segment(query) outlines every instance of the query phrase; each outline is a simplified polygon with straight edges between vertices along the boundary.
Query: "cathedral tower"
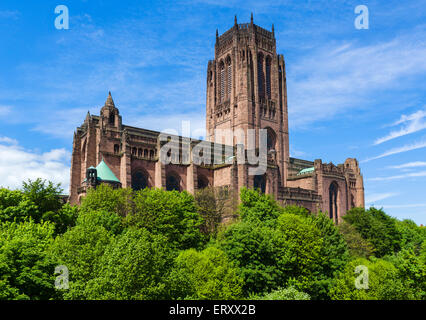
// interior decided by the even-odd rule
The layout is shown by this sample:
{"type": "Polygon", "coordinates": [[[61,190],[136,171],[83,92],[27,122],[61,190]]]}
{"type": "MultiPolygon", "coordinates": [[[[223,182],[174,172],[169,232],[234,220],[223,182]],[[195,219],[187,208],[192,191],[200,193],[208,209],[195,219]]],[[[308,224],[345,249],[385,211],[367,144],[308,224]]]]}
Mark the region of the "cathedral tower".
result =
{"type": "MultiPolygon", "coordinates": [[[[256,148],[258,148],[258,129],[266,129],[268,140],[268,157],[274,157],[279,169],[279,184],[285,187],[289,160],[289,147],[287,95],[284,56],[276,54],[276,42],[273,24],[270,32],[254,24],[252,15],[250,23],[238,24],[236,16],[233,27],[221,35],[216,30],[215,59],[208,62],[207,73],[207,87],[206,116],[207,140],[222,143],[215,132],[216,129],[226,129],[234,132],[243,131],[247,137],[247,129],[256,129],[256,148]]],[[[232,143],[237,144],[237,138],[234,137],[232,143]]]]}

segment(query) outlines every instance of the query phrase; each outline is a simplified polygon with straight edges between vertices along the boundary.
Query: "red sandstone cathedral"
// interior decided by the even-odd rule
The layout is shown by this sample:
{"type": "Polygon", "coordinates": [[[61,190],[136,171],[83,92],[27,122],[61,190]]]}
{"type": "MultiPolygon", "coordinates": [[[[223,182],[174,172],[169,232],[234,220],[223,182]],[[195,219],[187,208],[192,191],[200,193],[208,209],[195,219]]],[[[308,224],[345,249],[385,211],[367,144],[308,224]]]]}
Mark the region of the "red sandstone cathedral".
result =
{"type": "Polygon", "coordinates": [[[117,187],[130,187],[136,190],[148,187],[163,188],[167,190],[186,190],[192,193],[207,186],[225,188],[238,192],[243,187],[256,188],[272,196],[284,205],[297,205],[305,207],[311,212],[324,211],[337,223],[350,207],[364,207],[364,193],[363,180],[357,160],[349,157],[343,164],[322,163],[321,159],[313,162],[290,157],[286,78],[284,56],[277,54],[274,27],[269,31],[254,24],[252,16],[250,23],[238,24],[236,19],[233,27],[220,36],[216,31],[215,59],[208,62],[206,78],[207,84],[206,118],[207,138],[203,141],[168,135],[169,139],[165,142],[160,132],[125,125],[110,93],[98,116],[87,114],[85,121],[74,133],[71,170],[70,201],[73,205],[79,203],[86,190],[100,183],[107,183],[117,187]],[[252,164],[237,161],[227,155],[242,152],[243,158],[251,151],[257,154],[263,146],[266,150],[266,170],[260,174],[250,174],[252,164]],[[216,133],[221,131],[246,133],[256,131],[266,131],[266,146],[259,145],[258,134],[252,147],[234,135],[224,143],[216,133]],[[211,150],[212,161],[199,161],[200,152],[195,156],[192,152],[200,143],[211,150]],[[174,161],[163,162],[162,154],[166,143],[173,144],[165,156],[174,161]]]}

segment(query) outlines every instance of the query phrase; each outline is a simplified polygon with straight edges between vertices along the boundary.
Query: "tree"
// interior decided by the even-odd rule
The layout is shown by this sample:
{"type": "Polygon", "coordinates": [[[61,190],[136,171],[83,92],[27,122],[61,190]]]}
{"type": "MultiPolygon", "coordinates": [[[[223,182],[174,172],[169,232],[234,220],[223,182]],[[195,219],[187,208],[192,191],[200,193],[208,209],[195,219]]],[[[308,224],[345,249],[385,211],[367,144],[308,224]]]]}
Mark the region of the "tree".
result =
{"type": "Polygon", "coordinates": [[[342,273],[338,277],[334,286],[330,291],[331,299],[340,300],[395,300],[408,299],[412,298],[412,294],[404,285],[403,281],[399,277],[397,268],[391,263],[382,259],[373,258],[370,260],[363,258],[358,258],[350,262],[342,273]],[[358,277],[363,277],[364,271],[360,273],[355,273],[356,267],[361,265],[367,267],[368,273],[368,288],[357,286],[361,289],[356,288],[355,284],[358,277]]]}
{"type": "Polygon", "coordinates": [[[19,190],[11,190],[4,188],[0,188],[0,222],[12,221],[21,222],[26,220],[31,217],[33,220],[37,219],[39,215],[38,208],[34,202],[33,202],[19,190]]]}
{"type": "Polygon", "coordinates": [[[38,220],[42,219],[44,214],[48,214],[50,212],[56,212],[60,210],[62,206],[62,202],[60,196],[63,190],[60,186],[60,184],[56,184],[52,183],[54,182],[43,180],[39,178],[34,181],[29,179],[28,182],[23,181],[22,191],[25,196],[37,206],[41,215],[38,220]]]}
{"type": "Polygon", "coordinates": [[[367,258],[374,254],[374,247],[365,239],[359,233],[354,226],[343,220],[338,226],[339,231],[342,235],[346,242],[351,256],[356,257],[360,257],[367,258]]]}
{"type": "Polygon", "coordinates": [[[396,268],[398,272],[398,278],[402,280],[405,288],[409,294],[408,299],[417,299],[422,300],[426,299],[426,265],[422,259],[421,255],[416,254],[415,250],[412,246],[407,248],[403,249],[395,255],[388,258],[387,260],[393,264],[396,268]]]}
{"type": "Polygon", "coordinates": [[[201,227],[202,232],[207,235],[216,235],[219,226],[222,219],[229,210],[230,204],[232,207],[232,194],[229,194],[221,188],[208,187],[197,191],[194,196],[195,201],[196,205],[197,211],[203,219],[201,227]]]}
{"type": "Polygon", "coordinates": [[[167,281],[175,256],[172,249],[168,246],[166,238],[160,235],[155,235],[144,229],[129,228],[108,245],[101,260],[98,276],[88,282],[86,293],[88,299],[138,300],[145,299],[151,300],[166,299],[170,299],[169,290],[167,285],[167,281]]]}
{"type": "Polygon", "coordinates": [[[82,226],[80,225],[87,226],[101,226],[111,233],[115,235],[120,234],[124,229],[123,218],[119,216],[114,212],[107,211],[104,209],[90,211],[86,210],[81,210],[81,211],[77,219],[77,225],[82,226]]]}
{"type": "Polygon", "coordinates": [[[40,223],[36,223],[30,219],[30,220],[20,223],[14,222],[5,222],[0,225],[0,299],[22,299],[43,300],[57,297],[55,292],[54,283],[55,278],[54,274],[55,266],[59,263],[49,258],[48,249],[53,241],[54,225],[48,222],[40,223]]]}
{"type": "Polygon", "coordinates": [[[131,213],[133,209],[133,193],[132,189],[128,188],[114,188],[106,184],[101,184],[94,188],[89,188],[87,194],[84,198],[83,196],[80,210],[84,212],[99,211],[113,212],[121,217],[125,217],[131,213]]]}
{"type": "Polygon", "coordinates": [[[401,235],[398,231],[396,225],[395,220],[387,215],[381,210],[376,209],[372,207],[367,211],[362,208],[354,208],[348,211],[348,213],[342,218],[347,222],[354,226],[364,239],[368,240],[375,248],[375,254],[380,257],[397,252],[400,248],[401,235]]]}
{"type": "Polygon", "coordinates": [[[147,189],[136,192],[134,196],[134,211],[126,217],[126,226],[135,226],[139,228],[145,228],[152,233],[162,235],[166,237],[171,245],[178,249],[199,248],[204,244],[205,238],[200,229],[203,220],[197,212],[193,196],[187,192],[170,191],[166,191],[159,189],[147,189]]]}
{"type": "Polygon", "coordinates": [[[242,188],[240,195],[241,203],[238,211],[241,217],[245,221],[260,221],[264,223],[268,223],[269,222],[273,223],[283,211],[283,208],[278,205],[278,204],[270,195],[262,194],[257,190],[242,188]]]}
{"type": "Polygon", "coordinates": [[[308,218],[296,215],[283,213],[276,220],[274,228],[272,223],[262,223],[258,221],[242,221],[234,224],[224,231],[219,233],[216,245],[226,253],[231,260],[240,270],[240,274],[244,281],[244,295],[261,293],[273,289],[293,284],[302,289],[309,287],[310,281],[314,281],[318,275],[318,271],[321,267],[322,258],[320,254],[323,240],[317,227],[308,218]]]}
{"type": "Polygon", "coordinates": [[[206,299],[225,300],[241,298],[243,281],[238,275],[238,271],[230,262],[224,252],[216,248],[210,247],[200,252],[193,249],[182,251],[176,259],[174,271],[172,277],[174,280],[175,292],[181,292],[173,297],[180,299],[206,299]]]}
{"type": "Polygon", "coordinates": [[[343,236],[339,233],[338,229],[330,218],[320,211],[317,215],[310,215],[309,217],[320,232],[320,236],[322,240],[322,245],[320,251],[321,260],[319,274],[314,282],[310,286],[309,291],[313,299],[327,299],[329,298],[328,294],[329,290],[333,283],[333,280],[337,274],[343,270],[349,259],[348,247],[343,236]]]}
{"type": "Polygon", "coordinates": [[[396,227],[398,231],[401,235],[401,240],[400,244],[401,248],[412,248],[418,252],[422,244],[422,242],[426,240],[426,228],[419,227],[414,221],[407,219],[402,221],[396,220],[396,227]]]}
{"type": "Polygon", "coordinates": [[[80,224],[69,230],[62,235],[57,237],[49,252],[51,256],[56,258],[61,265],[65,265],[69,271],[69,289],[62,292],[65,299],[85,299],[87,296],[85,292],[88,281],[97,277],[101,266],[101,259],[108,244],[112,241],[113,237],[104,227],[89,223],[87,224],[80,224]]]}
{"type": "Polygon", "coordinates": [[[37,223],[44,221],[52,221],[55,225],[55,233],[58,234],[65,232],[70,227],[74,226],[78,211],[77,207],[72,207],[67,204],[63,205],[60,196],[61,191],[60,184],[56,185],[51,182],[47,182],[44,180],[38,179],[34,181],[23,182],[23,186],[22,190],[9,190],[4,188],[0,189],[0,221],[14,221],[21,222],[30,219],[37,223]]]}

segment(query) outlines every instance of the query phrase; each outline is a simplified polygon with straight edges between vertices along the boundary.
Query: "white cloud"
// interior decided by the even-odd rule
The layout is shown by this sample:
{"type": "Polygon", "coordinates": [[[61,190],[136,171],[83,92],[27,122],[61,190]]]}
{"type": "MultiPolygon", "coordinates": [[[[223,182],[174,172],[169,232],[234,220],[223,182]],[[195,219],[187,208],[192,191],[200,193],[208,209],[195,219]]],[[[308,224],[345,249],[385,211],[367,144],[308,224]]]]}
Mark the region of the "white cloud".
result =
{"type": "Polygon", "coordinates": [[[415,34],[400,36],[390,41],[370,45],[360,46],[355,43],[341,43],[336,45],[328,44],[309,55],[289,64],[287,72],[288,85],[289,115],[292,126],[306,126],[314,121],[330,120],[333,116],[344,113],[351,109],[360,110],[367,107],[369,103],[377,98],[378,91],[387,89],[402,90],[409,86],[412,87],[410,80],[414,81],[415,77],[426,74],[426,43],[423,39],[425,34],[421,32],[415,34]],[[398,81],[404,77],[405,81],[398,81]]]}
{"type": "Polygon", "coordinates": [[[426,177],[426,171],[421,171],[417,172],[413,172],[399,175],[390,176],[386,177],[382,177],[370,178],[367,180],[372,181],[386,181],[402,179],[420,177],[426,177]]]}
{"type": "Polygon", "coordinates": [[[17,145],[18,143],[18,141],[14,139],[8,137],[2,136],[4,137],[0,137],[0,143],[4,143],[8,144],[17,145]]]}
{"type": "Polygon", "coordinates": [[[426,167],[426,162],[422,161],[414,161],[416,162],[411,162],[399,165],[390,166],[387,168],[396,169],[402,169],[413,168],[422,167],[426,167]]]}
{"type": "MultiPolygon", "coordinates": [[[[0,143],[0,186],[14,189],[22,187],[22,181],[29,179],[34,180],[38,178],[49,180],[56,183],[61,183],[61,187],[64,189],[64,193],[68,193],[70,168],[65,163],[70,163],[70,153],[64,149],[54,149],[44,153],[35,152],[31,150],[27,150],[16,144],[6,145],[0,143]]],[[[15,140],[6,137],[1,142],[8,142],[7,139],[13,141],[15,140]]]]}
{"type": "Polygon", "coordinates": [[[377,145],[393,139],[413,133],[421,130],[426,129],[426,110],[421,110],[409,115],[402,115],[400,119],[392,125],[404,124],[405,126],[398,130],[390,132],[389,134],[383,137],[376,139],[373,145],[377,145]]]}
{"type": "Polygon", "coordinates": [[[422,141],[409,145],[407,145],[389,150],[377,156],[363,160],[363,161],[360,162],[363,163],[382,158],[392,155],[401,153],[418,149],[425,148],[426,146],[426,141],[422,141]]]}
{"type": "Polygon", "coordinates": [[[365,201],[367,205],[372,205],[376,202],[398,195],[397,193],[373,193],[367,195],[365,201]]]}

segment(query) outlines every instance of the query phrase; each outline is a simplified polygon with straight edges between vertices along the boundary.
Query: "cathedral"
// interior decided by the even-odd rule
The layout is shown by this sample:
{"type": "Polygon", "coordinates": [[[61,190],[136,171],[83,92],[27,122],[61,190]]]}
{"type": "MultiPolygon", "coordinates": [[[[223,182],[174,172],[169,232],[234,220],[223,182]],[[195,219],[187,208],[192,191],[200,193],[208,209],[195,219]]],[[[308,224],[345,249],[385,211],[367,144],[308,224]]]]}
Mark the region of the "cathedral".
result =
{"type": "Polygon", "coordinates": [[[322,209],[337,224],[346,211],[354,207],[364,207],[364,191],[363,180],[357,159],[349,158],[342,164],[324,163],[320,160],[310,161],[290,157],[287,96],[285,63],[283,55],[277,54],[274,27],[269,31],[253,23],[253,15],[250,23],[238,24],[236,17],[233,27],[221,35],[216,30],[215,55],[207,64],[206,83],[206,140],[202,141],[179,136],[165,135],[159,132],[125,125],[110,92],[99,116],[87,114],[83,124],[74,132],[69,203],[78,204],[89,189],[101,183],[107,183],[116,187],[139,189],[155,188],[193,192],[206,187],[226,188],[238,192],[242,187],[255,188],[272,196],[283,205],[296,205],[304,207],[312,213],[322,209]],[[251,153],[256,156],[264,155],[264,171],[252,170],[255,165],[246,161],[251,153]],[[247,141],[251,132],[255,132],[253,144],[247,141]],[[224,136],[223,132],[232,133],[224,136]]]}

